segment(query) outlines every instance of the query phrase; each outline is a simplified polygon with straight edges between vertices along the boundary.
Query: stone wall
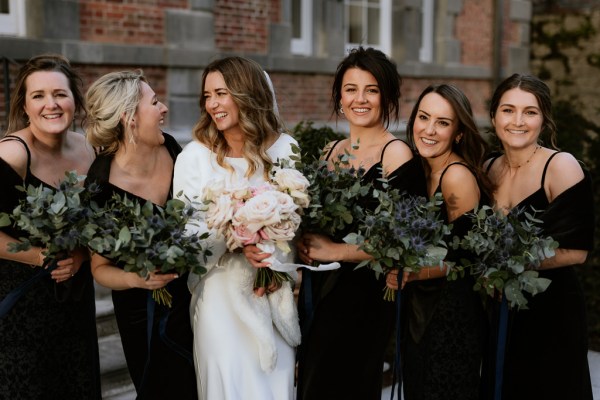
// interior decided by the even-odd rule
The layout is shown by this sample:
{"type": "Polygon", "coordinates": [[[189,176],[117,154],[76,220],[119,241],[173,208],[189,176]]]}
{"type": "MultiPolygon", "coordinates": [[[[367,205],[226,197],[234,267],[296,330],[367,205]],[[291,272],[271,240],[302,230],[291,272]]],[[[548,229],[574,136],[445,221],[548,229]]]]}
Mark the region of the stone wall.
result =
{"type": "Polygon", "coordinates": [[[579,7],[575,9],[555,9],[547,13],[540,13],[534,16],[532,22],[531,55],[531,71],[549,84],[553,95],[553,101],[569,101],[588,120],[600,126],[600,1],[585,3],[596,3],[585,7],[579,7]]]}

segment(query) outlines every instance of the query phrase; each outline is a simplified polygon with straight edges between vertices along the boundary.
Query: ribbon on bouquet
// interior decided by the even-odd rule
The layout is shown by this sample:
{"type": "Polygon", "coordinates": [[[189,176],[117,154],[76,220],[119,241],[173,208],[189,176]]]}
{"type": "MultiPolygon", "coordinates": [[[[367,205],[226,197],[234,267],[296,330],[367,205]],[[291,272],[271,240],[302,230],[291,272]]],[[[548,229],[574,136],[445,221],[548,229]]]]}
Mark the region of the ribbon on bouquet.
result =
{"type": "Polygon", "coordinates": [[[338,269],[341,267],[340,262],[334,262],[326,264],[320,264],[317,266],[311,266],[302,264],[282,262],[278,259],[284,259],[287,253],[279,247],[272,241],[264,241],[256,244],[257,247],[265,253],[273,254],[262,262],[271,264],[269,268],[275,271],[282,272],[290,272],[295,271],[300,268],[304,268],[313,271],[326,271],[338,269]]]}
{"type": "Polygon", "coordinates": [[[508,323],[508,305],[506,295],[503,294],[500,306],[498,336],[496,351],[495,372],[494,400],[502,400],[502,395],[503,377],[505,353],[507,337],[508,323]]]}
{"type": "Polygon", "coordinates": [[[32,286],[43,278],[50,275],[53,270],[57,268],[58,259],[46,258],[42,266],[42,269],[26,281],[10,292],[0,303],[0,319],[7,315],[7,314],[14,306],[17,302],[30,288],[32,286]]]}
{"type": "Polygon", "coordinates": [[[398,399],[402,399],[402,369],[400,349],[401,333],[401,299],[402,297],[400,288],[401,288],[403,273],[397,273],[398,290],[396,292],[396,343],[395,356],[393,370],[393,374],[391,392],[390,400],[394,400],[396,382],[398,386],[398,399]]]}

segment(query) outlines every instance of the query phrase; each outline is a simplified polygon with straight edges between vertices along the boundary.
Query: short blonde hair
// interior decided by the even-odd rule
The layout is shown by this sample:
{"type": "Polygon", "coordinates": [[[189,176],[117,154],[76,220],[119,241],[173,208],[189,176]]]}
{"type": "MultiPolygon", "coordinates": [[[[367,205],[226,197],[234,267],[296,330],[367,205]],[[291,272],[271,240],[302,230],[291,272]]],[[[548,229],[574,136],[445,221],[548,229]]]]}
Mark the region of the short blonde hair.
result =
{"type": "Polygon", "coordinates": [[[124,141],[128,132],[128,128],[142,97],[142,82],[148,83],[141,70],[136,71],[124,71],[108,73],[94,82],[87,91],[86,98],[87,115],[84,125],[86,136],[91,145],[100,149],[101,153],[115,153],[124,141]]]}

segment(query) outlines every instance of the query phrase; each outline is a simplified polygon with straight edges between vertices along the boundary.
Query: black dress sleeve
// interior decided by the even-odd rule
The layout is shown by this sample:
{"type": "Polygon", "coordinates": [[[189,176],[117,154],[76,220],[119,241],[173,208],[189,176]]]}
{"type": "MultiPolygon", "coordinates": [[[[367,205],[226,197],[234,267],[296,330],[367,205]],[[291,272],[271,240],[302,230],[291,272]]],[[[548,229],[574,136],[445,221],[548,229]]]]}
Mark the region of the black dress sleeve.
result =
{"type": "Polygon", "coordinates": [[[398,167],[398,168],[388,175],[388,180],[391,186],[400,192],[404,192],[409,195],[420,196],[427,197],[426,179],[424,169],[420,157],[415,156],[410,160],[398,167]]]}
{"type": "Polygon", "coordinates": [[[543,222],[544,234],[549,235],[559,243],[559,248],[569,249],[592,250],[594,241],[595,219],[593,195],[591,178],[588,171],[584,170],[585,175],[584,179],[562,193],[551,202],[546,209],[539,217],[543,222]]]}

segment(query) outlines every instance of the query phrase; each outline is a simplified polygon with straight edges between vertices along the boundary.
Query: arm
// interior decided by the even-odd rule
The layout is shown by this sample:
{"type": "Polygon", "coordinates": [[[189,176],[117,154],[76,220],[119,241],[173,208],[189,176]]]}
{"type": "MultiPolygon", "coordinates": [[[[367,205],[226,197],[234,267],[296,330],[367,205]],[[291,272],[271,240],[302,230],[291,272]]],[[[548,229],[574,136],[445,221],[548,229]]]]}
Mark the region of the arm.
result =
{"type": "Polygon", "coordinates": [[[157,274],[151,273],[147,279],[143,278],[136,273],[132,272],[127,272],[112,265],[111,261],[98,254],[93,254],[91,260],[91,271],[95,280],[101,285],[114,290],[122,290],[134,288],[139,288],[152,290],[161,288],[165,286],[171,281],[177,278],[178,274],[157,274]]]}
{"type": "Polygon", "coordinates": [[[305,264],[310,265],[315,261],[324,262],[351,262],[356,263],[372,258],[368,254],[361,250],[359,250],[359,246],[345,243],[335,243],[328,237],[324,235],[311,233],[305,233],[297,243],[298,253],[299,257],[305,264]]]}

